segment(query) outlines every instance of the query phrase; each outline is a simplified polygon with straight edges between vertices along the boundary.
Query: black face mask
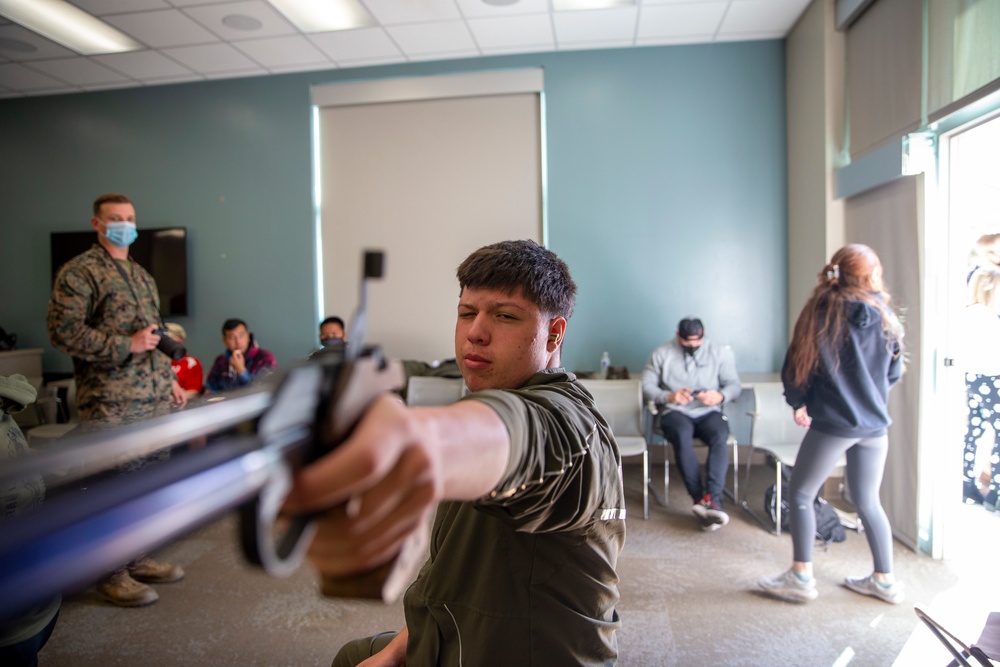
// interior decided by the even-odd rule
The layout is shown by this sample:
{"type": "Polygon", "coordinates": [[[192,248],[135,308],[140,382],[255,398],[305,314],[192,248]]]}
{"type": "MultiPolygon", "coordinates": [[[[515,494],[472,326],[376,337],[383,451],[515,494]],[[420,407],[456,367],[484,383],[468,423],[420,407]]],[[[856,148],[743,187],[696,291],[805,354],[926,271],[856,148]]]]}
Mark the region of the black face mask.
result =
{"type": "Polygon", "coordinates": [[[693,346],[680,345],[686,356],[695,356],[696,351],[700,348],[693,346]]]}

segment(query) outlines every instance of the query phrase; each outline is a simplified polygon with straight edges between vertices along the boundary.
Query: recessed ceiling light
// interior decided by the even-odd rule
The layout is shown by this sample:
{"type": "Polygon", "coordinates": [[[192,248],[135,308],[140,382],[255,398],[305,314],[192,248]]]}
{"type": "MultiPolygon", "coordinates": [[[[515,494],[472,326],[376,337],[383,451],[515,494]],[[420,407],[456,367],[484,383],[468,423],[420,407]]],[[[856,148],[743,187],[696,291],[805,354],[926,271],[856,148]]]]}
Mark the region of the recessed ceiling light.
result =
{"type": "Polygon", "coordinates": [[[636,0],[553,0],[553,6],[556,11],[565,11],[589,9],[600,9],[625,6],[632,6],[636,4],[636,0]]]}
{"type": "Polygon", "coordinates": [[[223,17],[221,22],[227,27],[239,30],[251,31],[260,29],[264,25],[261,21],[253,17],[239,14],[233,14],[223,17]]]}
{"type": "Polygon", "coordinates": [[[63,0],[0,0],[0,15],[84,55],[115,53],[144,49],[143,45],[116,29],[63,0]]]}
{"type": "Polygon", "coordinates": [[[34,45],[29,43],[14,39],[0,37],[0,50],[5,50],[20,53],[26,53],[37,52],[38,48],[34,45]]]}
{"type": "Polygon", "coordinates": [[[484,3],[495,6],[507,6],[515,4],[520,0],[483,0],[484,3]]]}
{"type": "Polygon", "coordinates": [[[270,3],[298,28],[304,32],[322,32],[343,30],[372,26],[376,23],[359,0],[269,0],[270,3]]]}

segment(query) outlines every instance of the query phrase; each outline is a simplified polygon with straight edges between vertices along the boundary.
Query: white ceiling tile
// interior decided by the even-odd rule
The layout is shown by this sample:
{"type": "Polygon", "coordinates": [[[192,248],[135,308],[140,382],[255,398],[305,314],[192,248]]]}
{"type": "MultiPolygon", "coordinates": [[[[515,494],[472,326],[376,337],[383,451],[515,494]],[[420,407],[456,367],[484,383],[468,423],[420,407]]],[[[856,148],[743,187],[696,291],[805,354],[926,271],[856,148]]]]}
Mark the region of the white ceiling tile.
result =
{"type": "Polygon", "coordinates": [[[390,25],[407,23],[443,21],[462,18],[453,0],[365,0],[365,4],[377,21],[383,25],[390,25]]]}
{"type": "Polygon", "coordinates": [[[549,0],[520,0],[508,5],[493,5],[481,0],[456,0],[462,14],[466,18],[473,18],[537,13],[548,14],[549,10],[549,0]]]}
{"type": "Polygon", "coordinates": [[[7,59],[20,62],[46,58],[77,56],[75,52],[59,45],[19,25],[13,24],[0,26],[0,53],[7,59]]]}
{"type": "Polygon", "coordinates": [[[698,4],[680,5],[661,5],[643,6],[640,15],[637,39],[643,39],[661,37],[678,37],[698,35],[714,35],[717,31],[727,8],[728,2],[705,2],[698,4]]]}
{"type": "Polygon", "coordinates": [[[602,10],[559,12],[554,14],[556,38],[560,47],[570,44],[585,43],[624,42],[630,44],[635,35],[638,10],[635,6],[602,10]]]}
{"type": "Polygon", "coordinates": [[[54,90],[69,87],[66,83],[19,64],[1,64],[0,69],[0,84],[13,89],[25,91],[54,90]]]}
{"type": "Polygon", "coordinates": [[[472,37],[465,23],[461,21],[452,21],[441,23],[415,24],[386,27],[386,29],[405,54],[409,56],[432,54],[450,54],[456,52],[476,52],[472,37]]]}
{"type": "Polygon", "coordinates": [[[188,72],[187,74],[173,76],[155,77],[149,77],[146,82],[157,84],[177,83],[195,81],[202,81],[206,78],[202,75],[188,72]]]}
{"type": "Polygon", "coordinates": [[[258,68],[257,69],[243,70],[223,71],[206,73],[205,78],[211,80],[239,78],[254,76],[263,76],[269,73],[266,69],[258,68]]]}
{"type": "Polygon", "coordinates": [[[498,47],[487,49],[481,48],[483,55],[505,55],[531,53],[536,53],[551,52],[556,50],[555,44],[547,46],[538,46],[537,48],[525,47],[498,47]]]}
{"type": "Polygon", "coordinates": [[[94,56],[93,59],[115,70],[134,78],[142,80],[156,78],[189,75],[190,71],[176,62],[156,51],[140,51],[124,53],[94,56]]]}
{"type": "Polygon", "coordinates": [[[103,16],[109,14],[127,13],[147,10],[169,8],[170,4],[165,0],[72,0],[72,3],[87,12],[96,16],[103,16]]]}
{"type": "Polygon", "coordinates": [[[318,63],[303,64],[284,66],[273,66],[268,68],[272,73],[287,72],[296,72],[317,71],[338,69],[338,66],[326,59],[323,63],[318,63]]]}
{"type": "Polygon", "coordinates": [[[70,0],[152,48],[140,52],[83,57],[0,16],[0,69],[8,79],[0,81],[0,97],[54,94],[99,88],[167,83],[299,71],[365,67],[395,63],[519,53],[784,38],[811,0],[636,0],[637,5],[604,10],[552,11],[552,0],[517,0],[508,4],[492,4],[484,0],[361,0],[380,25],[370,28],[303,35],[267,0],[70,0]],[[222,20],[235,15],[251,18],[261,25],[242,30],[222,20]],[[32,64],[50,62],[48,75],[32,64]],[[91,83],[65,83],[56,72],[74,81],[91,83]]]}
{"type": "Polygon", "coordinates": [[[591,42],[576,42],[560,45],[558,50],[565,51],[597,50],[602,49],[626,48],[634,45],[632,40],[609,40],[611,41],[591,42]]]}
{"type": "Polygon", "coordinates": [[[220,1],[218,0],[169,0],[171,5],[178,7],[186,7],[216,4],[220,1]]]}
{"type": "Polygon", "coordinates": [[[469,19],[468,25],[478,46],[485,51],[491,49],[518,47],[551,47],[555,45],[551,22],[547,14],[487,18],[483,19],[469,19]]]}
{"type": "Polygon", "coordinates": [[[475,49],[464,50],[449,52],[445,54],[436,53],[420,54],[409,56],[408,60],[413,62],[426,61],[431,61],[440,60],[444,55],[449,59],[472,58],[477,57],[481,54],[475,49]]]}
{"type": "Polygon", "coordinates": [[[338,61],[338,65],[343,68],[354,68],[374,66],[403,63],[408,62],[407,56],[400,54],[393,56],[366,58],[347,58],[338,61]]]}
{"type": "Polygon", "coordinates": [[[378,61],[384,59],[402,58],[402,53],[383,28],[364,28],[358,29],[314,34],[309,36],[309,40],[335,61],[339,62],[362,61],[378,61]]]}
{"type": "Polygon", "coordinates": [[[636,46],[648,46],[671,45],[689,44],[710,43],[715,41],[714,35],[709,34],[705,35],[666,36],[643,38],[638,38],[634,41],[636,46]]]}
{"type": "Polygon", "coordinates": [[[40,61],[32,63],[32,67],[58,79],[74,85],[82,86],[96,84],[118,82],[129,82],[128,78],[86,58],[71,58],[40,61]]]}
{"type": "Polygon", "coordinates": [[[226,39],[235,40],[299,34],[297,30],[280,14],[270,5],[262,0],[250,0],[246,1],[187,8],[184,13],[193,18],[214,33],[226,39]],[[228,26],[222,21],[226,18],[234,15],[248,17],[260,22],[260,27],[252,30],[241,29],[228,26]]]}
{"type": "Polygon", "coordinates": [[[79,87],[82,89],[88,91],[108,90],[113,89],[133,88],[135,83],[127,79],[122,81],[106,83],[102,83],[84,84],[79,87]]]}
{"type": "Polygon", "coordinates": [[[752,33],[777,32],[784,34],[791,29],[808,4],[808,0],[744,0],[731,4],[720,29],[719,33],[752,33]]]}
{"type": "Polygon", "coordinates": [[[736,32],[729,34],[721,32],[715,36],[713,41],[718,42],[732,42],[755,41],[775,39],[782,39],[787,32],[778,30],[776,31],[750,32],[736,32]]]}
{"type": "Polygon", "coordinates": [[[151,47],[158,48],[216,42],[220,39],[178,9],[165,10],[109,16],[104,20],[151,47]]]}
{"type": "Polygon", "coordinates": [[[260,64],[268,68],[272,68],[323,63],[330,65],[330,59],[305,38],[300,36],[293,37],[279,37],[257,40],[250,40],[235,42],[234,46],[260,64]]]}
{"type": "Polygon", "coordinates": [[[258,65],[228,44],[211,44],[163,49],[163,53],[175,59],[196,72],[207,74],[216,73],[222,73],[243,70],[251,71],[260,69],[258,65]]]}

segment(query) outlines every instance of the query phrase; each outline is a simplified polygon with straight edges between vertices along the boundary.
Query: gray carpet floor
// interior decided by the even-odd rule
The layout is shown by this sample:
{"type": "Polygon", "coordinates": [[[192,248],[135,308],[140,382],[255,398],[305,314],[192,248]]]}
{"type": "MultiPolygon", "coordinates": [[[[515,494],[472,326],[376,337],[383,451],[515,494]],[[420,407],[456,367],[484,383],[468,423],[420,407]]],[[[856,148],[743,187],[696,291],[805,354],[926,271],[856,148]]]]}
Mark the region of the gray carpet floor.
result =
{"type": "MultiPolygon", "coordinates": [[[[619,636],[620,666],[764,665],[944,665],[949,661],[944,649],[919,623],[912,609],[916,603],[937,618],[963,624],[963,636],[975,640],[983,621],[956,616],[956,610],[984,610],[1000,601],[994,588],[996,543],[969,550],[968,558],[933,560],[896,544],[896,572],[906,585],[907,601],[897,607],[853,593],[839,585],[844,576],[869,573],[872,561],[864,535],[849,531],[847,540],[815,555],[815,568],[820,595],[814,603],[796,605],[770,599],[758,593],[755,581],[760,574],[776,574],[788,567],[791,557],[791,538],[770,534],[738,507],[728,506],[732,519],[726,528],[705,534],[697,526],[679,479],[672,479],[668,508],[652,502],[650,520],[641,519],[641,474],[635,466],[625,466],[629,515],[626,547],[619,562],[622,627],[619,636]]],[[[202,528],[155,554],[160,559],[183,564],[188,574],[182,582],[157,587],[161,600],[148,608],[121,609],[99,601],[90,589],[66,597],[53,636],[38,658],[42,667],[215,665],[316,667],[328,665],[342,642],[386,629],[398,629],[403,623],[401,603],[321,598],[314,573],[305,565],[288,579],[271,578],[245,565],[238,550],[235,519],[227,517],[202,528]]],[[[1000,517],[971,506],[966,530],[997,536],[1000,517]]],[[[764,469],[754,472],[747,497],[760,506],[766,481],[764,469]]],[[[505,665],[500,655],[494,664],[505,665]]]]}

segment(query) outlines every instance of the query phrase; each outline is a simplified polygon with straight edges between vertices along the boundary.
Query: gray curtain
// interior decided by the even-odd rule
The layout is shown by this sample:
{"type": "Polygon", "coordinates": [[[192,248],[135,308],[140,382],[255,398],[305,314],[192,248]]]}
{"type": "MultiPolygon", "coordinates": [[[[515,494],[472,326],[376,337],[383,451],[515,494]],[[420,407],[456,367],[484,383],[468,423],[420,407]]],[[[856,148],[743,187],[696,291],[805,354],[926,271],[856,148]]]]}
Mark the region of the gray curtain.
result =
{"type": "Polygon", "coordinates": [[[890,450],[881,491],[881,497],[897,539],[915,551],[918,546],[918,464],[921,445],[919,435],[919,404],[922,379],[921,354],[924,343],[920,326],[922,295],[922,241],[923,175],[903,178],[848,199],[845,208],[845,234],[847,242],[863,243],[873,248],[883,263],[886,285],[892,296],[892,303],[904,319],[908,365],[905,375],[890,395],[890,412],[893,422],[889,432],[890,450]]]}

